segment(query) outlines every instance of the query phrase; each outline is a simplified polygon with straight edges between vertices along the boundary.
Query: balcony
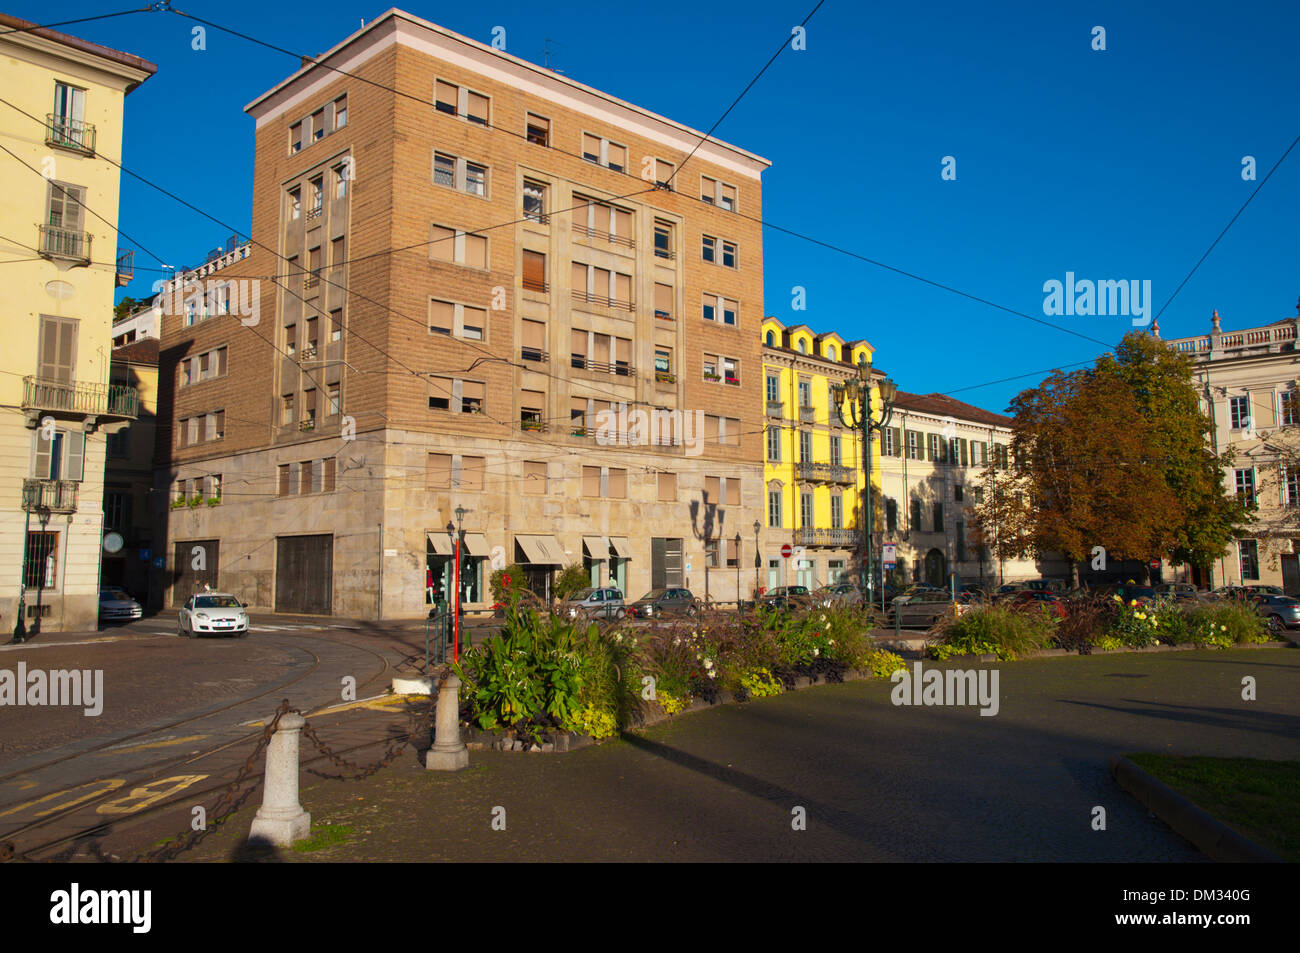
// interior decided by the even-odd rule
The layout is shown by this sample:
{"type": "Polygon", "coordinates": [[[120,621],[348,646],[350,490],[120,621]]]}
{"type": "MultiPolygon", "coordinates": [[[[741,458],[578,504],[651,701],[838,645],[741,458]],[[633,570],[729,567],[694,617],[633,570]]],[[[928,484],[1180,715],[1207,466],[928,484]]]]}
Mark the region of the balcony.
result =
{"type": "Polygon", "coordinates": [[[800,405],[799,410],[799,418],[800,422],[806,422],[810,423],[815,422],[815,407],[800,405]]]}
{"type": "Polygon", "coordinates": [[[766,412],[768,416],[780,419],[784,416],[784,402],[768,401],[766,405],[766,412]]]}
{"type": "Polygon", "coordinates": [[[42,509],[55,513],[70,513],[76,511],[78,483],[71,481],[24,478],[22,489],[22,505],[25,512],[34,512],[42,509]]]}
{"type": "Polygon", "coordinates": [[[53,412],[66,414],[134,419],[139,415],[139,392],[135,387],[120,384],[102,385],[55,381],[27,375],[24,379],[24,389],[21,408],[24,412],[53,412]]]}
{"type": "Polygon", "coordinates": [[[854,469],[837,464],[800,462],[796,465],[799,479],[807,481],[836,483],[841,484],[853,484],[857,481],[854,469]]]}
{"type": "Polygon", "coordinates": [[[45,258],[67,260],[89,265],[91,258],[91,244],[92,236],[87,232],[63,228],[50,225],[39,225],[39,252],[45,258]]]}
{"type": "Polygon", "coordinates": [[[520,360],[545,364],[549,364],[550,357],[548,352],[538,348],[523,346],[520,350],[520,360]]]}
{"type": "Polygon", "coordinates": [[[118,255],[115,274],[115,282],[117,287],[125,287],[134,279],[134,250],[127,250],[118,255]]]}
{"type": "Polygon", "coordinates": [[[634,239],[627,237],[611,234],[607,229],[603,230],[582,225],[574,224],[573,229],[575,235],[582,235],[590,239],[598,239],[630,248],[635,248],[636,244],[634,239]]]}
{"type": "Polygon", "coordinates": [[[675,375],[667,371],[655,370],[655,379],[657,383],[672,384],[676,384],[676,379],[675,375]]]}
{"type": "Polygon", "coordinates": [[[612,363],[589,360],[584,356],[576,354],[571,354],[571,366],[576,369],[586,370],[591,372],[621,376],[633,376],[635,372],[635,367],[626,362],[612,363]]]}
{"type": "Polygon", "coordinates": [[[89,155],[95,154],[96,132],[94,124],[52,113],[47,115],[46,132],[46,145],[67,149],[89,155]]]}
{"type": "Polygon", "coordinates": [[[635,304],[631,301],[626,301],[596,294],[590,294],[583,291],[573,290],[572,295],[574,300],[614,309],[633,311],[635,304]]]}
{"type": "Polygon", "coordinates": [[[549,294],[549,285],[547,282],[529,278],[522,278],[522,289],[537,292],[545,294],[549,294]]]}
{"type": "Polygon", "coordinates": [[[535,416],[527,417],[521,417],[519,424],[520,431],[539,432],[545,433],[549,431],[548,423],[542,419],[540,412],[537,412],[535,416]]]}
{"type": "Polygon", "coordinates": [[[795,545],[822,547],[855,548],[859,546],[861,541],[861,535],[858,530],[846,529],[802,528],[794,530],[794,541],[795,545]]]}

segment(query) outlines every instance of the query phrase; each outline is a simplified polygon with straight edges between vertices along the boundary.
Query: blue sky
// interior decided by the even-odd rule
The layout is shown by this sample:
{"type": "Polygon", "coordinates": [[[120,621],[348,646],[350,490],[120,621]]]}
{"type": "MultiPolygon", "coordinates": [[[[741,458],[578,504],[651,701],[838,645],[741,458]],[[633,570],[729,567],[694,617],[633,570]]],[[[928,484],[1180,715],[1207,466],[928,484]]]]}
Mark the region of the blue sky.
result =
{"type": "MultiPolygon", "coordinates": [[[[765,220],[1113,345],[1132,326],[1128,316],[1044,316],[1044,282],[1065,277],[1150,280],[1157,310],[1297,135],[1299,4],[1254,2],[873,4],[828,0],[808,25],[806,51],[786,50],[715,133],[774,162],[764,179],[765,220]],[[1242,181],[1242,158],[1257,159],[1257,181],[1242,181]],[[1106,51],[1092,50],[1093,26],[1106,29],[1106,51]],[[956,179],[940,178],[945,155],[956,159],[956,179]]],[[[879,363],[905,391],[946,393],[999,412],[1045,369],[1094,358],[1104,347],[767,228],[764,242],[766,313],[873,342],[879,363]],[[791,287],[807,288],[807,311],[791,312],[791,287]]],[[[506,2],[460,8],[412,2],[402,8],[487,43],[503,25],[509,52],[539,63],[551,37],[552,66],[579,80],[703,130],[709,128],[815,2],[760,2],[634,6],[506,2]]],[[[203,53],[191,49],[191,22],[171,14],[147,13],[62,28],[155,61],[159,73],[128,98],[125,165],[246,231],[251,209],[253,126],[242,106],[295,69],[295,59],[211,30],[203,53]]],[[[1163,338],[1205,332],[1215,307],[1228,330],[1294,316],[1300,292],[1300,146],[1296,148],[1159,320],[1163,338]]],[[[181,8],[293,51],[318,54],[387,8],[324,0],[280,5],[190,0],[181,8]]],[[[174,265],[194,263],[226,237],[222,229],[125,176],[120,224],[124,232],[174,265]]],[[[37,23],[123,10],[109,0],[51,5],[22,1],[6,10],[37,23]]],[[[138,280],[123,294],[148,295],[154,261],[137,250],[138,280]]]]}

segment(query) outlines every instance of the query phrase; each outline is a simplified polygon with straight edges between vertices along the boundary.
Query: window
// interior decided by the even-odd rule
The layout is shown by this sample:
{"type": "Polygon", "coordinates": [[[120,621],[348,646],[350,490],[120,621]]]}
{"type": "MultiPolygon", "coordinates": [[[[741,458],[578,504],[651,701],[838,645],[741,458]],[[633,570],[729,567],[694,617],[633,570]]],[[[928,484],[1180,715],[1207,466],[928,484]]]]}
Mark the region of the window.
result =
{"type": "Polygon", "coordinates": [[[809,491],[803,491],[800,498],[801,503],[800,524],[803,527],[812,527],[814,523],[813,513],[814,515],[813,494],[809,491]]]}
{"type": "Polygon", "coordinates": [[[953,490],[955,502],[964,502],[964,488],[960,485],[954,485],[953,490]]]}
{"type": "Polygon", "coordinates": [[[1284,504],[1288,506],[1300,506],[1300,468],[1292,466],[1282,468],[1283,479],[1285,492],[1284,504]]]}
{"type": "Polygon", "coordinates": [[[523,186],[523,214],[525,219],[544,224],[548,222],[546,211],[546,201],[547,185],[530,180],[525,180],[523,186]]]}
{"type": "Polygon", "coordinates": [[[701,180],[701,200],[728,211],[736,211],[737,191],[736,187],[702,175],[701,180]]]}
{"type": "Polygon", "coordinates": [[[79,482],[84,479],[85,433],[83,429],[57,430],[47,438],[45,428],[39,428],[33,432],[32,471],[31,478],[43,480],[61,480],[79,482]]]}
{"type": "Polygon", "coordinates": [[[290,138],[289,152],[292,156],[302,150],[302,123],[300,122],[290,126],[290,138]]]}
{"type": "Polygon", "coordinates": [[[832,466],[842,466],[842,460],[841,437],[833,434],[830,438],[830,462],[832,466]]]}
{"type": "Polygon", "coordinates": [[[93,150],[93,130],[84,125],[84,110],[85,90],[62,83],[55,83],[54,115],[51,132],[51,139],[58,144],[80,149],[93,150]]]}
{"type": "Polygon", "coordinates": [[[434,162],[434,180],[435,184],[454,188],[456,183],[456,170],[457,162],[456,157],[441,153],[435,153],[434,162]]]}
{"type": "Polygon", "coordinates": [[[1237,497],[1244,500],[1248,503],[1255,503],[1255,481],[1253,468],[1246,468],[1234,470],[1236,493],[1237,497]]]}
{"type": "Polygon", "coordinates": [[[733,327],[737,326],[739,305],[737,301],[720,296],[709,294],[705,294],[702,300],[702,316],[704,320],[719,321],[724,325],[733,327]]]}
{"type": "Polygon", "coordinates": [[[487,172],[486,167],[472,163],[466,163],[465,184],[465,191],[471,194],[482,196],[486,196],[486,180],[487,172]]]}
{"type": "Polygon", "coordinates": [[[720,417],[719,441],[723,446],[740,446],[741,439],[740,418],[720,417]]]}
{"type": "Polygon", "coordinates": [[[334,127],[335,131],[344,128],[347,124],[347,98],[346,94],[336,99],[334,103],[334,127]]]}
{"type": "Polygon", "coordinates": [[[486,458],[474,456],[463,456],[459,457],[460,465],[460,470],[457,488],[466,491],[481,492],[484,488],[484,478],[486,458]]]}
{"type": "Polygon", "coordinates": [[[1231,429],[1246,429],[1250,427],[1249,396],[1237,396],[1229,398],[1229,405],[1231,425],[1231,429]]]}
{"type": "Polygon", "coordinates": [[[910,509],[910,528],[919,532],[923,530],[922,523],[922,504],[920,500],[915,498],[911,500],[910,509]]]}
{"type": "Polygon", "coordinates": [[[484,406],[486,387],[485,382],[467,381],[461,381],[461,394],[460,412],[467,414],[480,414],[484,412],[484,406]]]}
{"type": "Polygon", "coordinates": [[[337,383],[327,384],[326,391],[326,416],[335,416],[339,414],[340,408],[340,385],[337,383]]]}
{"type": "Polygon", "coordinates": [[[942,532],[944,529],[943,506],[941,502],[935,502],[933,505],[934,532],[942,532]]]}
{"type": "Polygon", "coordinates": [[[977,505],[983,503],[984,499],[984,492],[983,487],[978,486],[974,488],[974,501],[977,505]]]}
{"type": "Polygon", "coordinates": [[[735,243],[727,242],[724,241],[722,245],[722,263],[724,267],[737,268],[737,247],[735,243]]]}
{"type": "Polygon", "coordinates": [[[1280,418],[1283,426],[1293,426],[1300,422],[1300,403],[1297,399],[1297,391],[1288,391],[1280,394],[1280,418]]]}
{"type": "Polygon", "coordinates": [[[523,492],[532,495],[545,495],[547,487],[547,464],[542,461],[525,461],[523,465],[523,492]]]}
{"type": "Polygon", "coordinates": [[[770,375],[766,377],[766,384],[765,397],[768,402],[778,402],[779,398],[779,380],[777,376],[770,375]]]}
{"type": "Polygon", "coordinates": [[[830,516],[832,529],[843,529],[843,501],[841,496],[837,495],[832,495],[830,499],[830,516]]]}
{"type": "Polygon", "coordinates": [[[725,357],[721,359],[722,377],[724,383],[738,386],[740,382],[738,364],[738,360],[725,357]]]}
{"type": "Polygon", "coordinates": [[[59,532],[28,532],[23,572],[23,586],[28,589],[52,589],[56,587],[57,573],[58,543],[59,532]]]}
{"type": "Polygon", "coordinates": [[[426,461],[426,489],[451,489],[452,456],[448,454],[436,453],[428,453],[426,461]]]}
{"type": "Polygon", "coordinates": [[[342,309],[336,309],[330,312],[331,329],[330,336],[330,341],[341,341],[343,332],[343,314],[342,309]]]}
{"type": "Polygon", "coordinates": [[[434,184],[455,189],[470,194],[486,198],[488,189],[488,167],[444,152],[434,152],[433,179],[434,184]]]}
{"type": "MultiPolygon", "coordinates": [[[[309,249],[308,260],[308,273],[305,282],[305,287],[310,288],[315,287],[319,283],[322,261],[322,251],[320,246],[316,246],[309,249]]],[[[316,214],[319,214],[319,210],[316,210],[316,214]]]]}
{"type": "Polygon", "coordinates": [[[289,216],[291,220],[298,220],[301,216],[301,188],[293,188],[288,191],[289,209],[289,216]]]}
{"type": "Polygon", "coordinates": [[[290,495],[291,475],[291,469],[289,464],[283,464],[278,466],[278,477],[277,496],[284,497],[290,495]]]}
{"type": "Polygon", "coordinates": [[[283,426],[288,426],[294,423],[294,394],[282,394],[281,415],[281,421],[283,426]]]}
{"type": "Polygon", "coordinates": [[[670,284],[656,283],[654,288],[655,300],[655,318],[667,320],[673,320],[675,293],[674,289],[670,284]]]}
{"type": "Polygon", "coordinates": [[[656,186],[672,189],[671,181],[675,172],[675,165],[663,159],[654,158],[654,178],[656,186]]]}
{"type": "Polygon", "coordinates": [[[1243,581],[1248,579],[1255,580],[1259,579],[1258,562],[1258,553],[1257,540],[1241,540],[1238,542],[1241,576],[1243,581]]]}
{"type": "Polygon", "coordinates": [[[882,454],[888,456],[898,456],[898,448],[896,444],[897,436],[897,428],[885,428],[882,432],[882,454]]]}
{"type": "Polygon", "coordinates": [[[711,236],[705,235],[702,238],[702,259],[706,262],[716,262],[716,250],[717,240],[711,236]]]}
{"type": "Polygon", "coordinates": [[[484,95],[439,79],[435,81],[434,105],[437,111],[466,119],[467,121],[486,126],[489,122],[490,98],[484,95]]]}
{"type": "Polygon", "coordinates": [[[672,352],[670,348],[655,348],[655,370],[657,379],[671,383],[672,371],[672,352]]]}
{"type": "Polygon", "coordinates": [[[582,496],[596,498],[610,498],[619,499],[626,498],[627,470],[622,468],[582,466],[582,496]]]}
{"type": "Polygon", "coordinates": [[[677,474],[670,472],[659,472],[657,476],[657,484],[658,500],[662,502],[675,502],[677,498],[677,474]]]}
{"type": "Polygon", "coordinates": [[[430,298],[429,333],[434,334],[459,337],[468,340],[484,340],[487,324],[487,310],[476,306],[430,298]]]}
{"type": "Polygon", "coordinates": [[[673,259],[674,255],[673,248],[673,229],[671,224],[656,220],[654,235],[654,253],[656,257],[664,259],[673,259]]]}
{"type": "Polygon", "coordinates": [[[572,262],[571,279],[573,296],[581,300],[609,307],[630,310],[634,309],[631,287],[631,276],[578,262],[572,262]]]}
{"type": "Polygon", "coordinates": [[[103,504],[104,520],[106,528],[114,530],[123,530],[129,528],[131,520],[131,510],[132,498],[129,491],[105,491],[103,504]]]}
{"type": "Polygon", "coordinates": [[[778,528],[783,527],[782,516],[782,492],[780,488],[770,488],[768,494],[768,526],[778,528]]]}
{"type": "Polygon", "coordinates": [[[799,433],[800,459],[799,463],[812,463],[812,432],[802,429],[799,433]]]}
{"type": "Polygon", "coordinates": [[[718,556],[718,547],[719,541],[715,538],[709,538],[704,541],[705,553],[705,562],[708,567],[715,568],[719,567],[718,556]]]}
{"type": "Polygon", "coordinates": [[[342,266],[346,261],[345,238],[341,236],[331,240],[331,263],[336,277],[342,277],[342,266]]]}
{"type": "Polygon", "coordinates": [[[316,417],[316,392],[315,388],[307,388],[303,394],[302,409],[300,425],[300,429],[305,430],[313,429],[316,417]]]}
{"type": "Polygon", "coordinates": [[[529,142],[545,147],[549,147],[550,129],[550,120],[531,113],[527,113],[526,120],[526,137],[529,142]]]}
{"type": "Polygon", "coordinates": [[[583,132],[582,153],[584,159],[595,164],[602,165],[616,172],[625,172],[627,165],[627,151],[625,146],[613,143],[607,139],[583,132]]]}
{"type": "Polygon", "coordinates": [[[897,501],[892,498],[886,498],[885,505],[886,533],[895,534],[898,530],[898,508],[897,501]]]}
{"type": "Polygon", "coordinates": [[[769,427],[767,430],[767,457],[770,462],[780,462],[781,458],[781,430],[777,427],[769,427]]]}
{"type": "Polygon", "coordinates": [[[317,176],[310,180],[309,184],[310,190],[311,204],[308,216],[309,219],[317,217],[321,215],[323,208],[323,176],[317,176]]]}
{"type": "Polygon", "coordinates": [[[349,167],[345,165],[338,165],[333,168],[334,182],[334,196],[336,199],[345,197],[347,193],[347,185],[349,173],[349,167]]]}
{"type": "Polygon", "coordinates": [[[802,379],[797,382],[797,390],[800,409],[812,409],[811,398],[811,382],[805,379],[802,379]]]}
{"type": "Polygon", "coordinates": [[[211,441],[224,438],[224,410],[206,414],[205,440],[211,441]]]}
{"type": "Polygon", "coordinates": [[[547,289],[546,274],[546,256],[542,253],[525,249],[522,253],[522,285],[524,289],[546,293],[547,289]]]}
{"type": "Polygon", "coordinates": [[[129,456],[129,446],[130,428],[128,427],[114,433],[107,434],[106,450],[108,457],[121,458],[129,456]]]}
{"type": "Polygon", "coordinates": [[[325,136],[324,110],[321,109],[312,114],[310,118],[312,133],[312,142],[318,141],[325,136]]]}

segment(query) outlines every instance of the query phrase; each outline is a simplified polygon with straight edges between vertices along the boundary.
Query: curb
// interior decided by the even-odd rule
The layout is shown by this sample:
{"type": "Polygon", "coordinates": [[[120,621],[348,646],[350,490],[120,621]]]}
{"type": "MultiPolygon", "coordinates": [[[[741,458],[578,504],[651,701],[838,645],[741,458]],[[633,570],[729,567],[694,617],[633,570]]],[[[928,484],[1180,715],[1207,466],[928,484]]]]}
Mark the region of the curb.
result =
{"type": "Polygon", "coordinates": [[[1173,830],[1213,860],[1220,863],[1284,863],[1282,858],[1246,838],[1235,830],[1206,812],[1122,755],[1110,758],[1110,771],[1116,783],[1173,830]]]}
{"type": "MultiPolygon", "coordinates": [[[[1113,649],[1094,649],[1089,655],[1096,656],[1127,654],[1145,654],[1180,651],[1195,651],[1209,648],[1206,646],[1188,643],[1177,645],[1169,645],[1161,644],[1139,648],[1131,647],[1124,647],[1113,649]]],[[[1022,661],[1028,659],[1080,655],[1074,649],[1053,649],[1031,650],[1011,661],[1022,661]]],[[[1262,643],[1240,643],[1219,651],[1230,651],[1240,649],[1271,649],[1292,647],[1292,643],[1284,641],[1274,641],[1262,643]]],[[[950,656],[949,660],[961,658],[971,658],[981,663],[995,662],[999,661],[998,655],[991,653],[984,653],[977,656],[950,656]]]]}

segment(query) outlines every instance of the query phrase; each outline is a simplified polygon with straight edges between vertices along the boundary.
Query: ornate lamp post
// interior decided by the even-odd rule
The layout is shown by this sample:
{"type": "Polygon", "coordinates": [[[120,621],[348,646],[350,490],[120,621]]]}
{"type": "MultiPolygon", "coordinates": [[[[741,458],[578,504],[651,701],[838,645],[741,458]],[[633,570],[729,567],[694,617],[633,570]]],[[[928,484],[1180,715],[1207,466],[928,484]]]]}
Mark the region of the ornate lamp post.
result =
{"type": "Polygon", "coordinates": [[[759,534],[761,527],[760,521],[755,520],[753,526],[755,539],[754,556],[755,582],[754,597],[756,606],[756,602],[759,586],[759,571],[761,563],[759,548],[759,534]]]}
{"type": "Polygon", "coordinates": [[[863,537],[864,551],[860,567],[861,586],[867,596],[868,605],[874,601],[874,508],[872,496],[872,467],[873,433],[887,426],[892,418],[892,411],[897,389],[893,381],[887,378],[880,382],[881,418],[878,422],[873,419],[871,365],[864,356],[860,356],[857,366],[857,376],[833,386],[832,394],[840,420],[845,426],[860,430],[865,484],[862,511],[864,515],[863,537]]]}
{"type": "Polygon", "coordinates": [[[463,518],[466,511],[462,506],[458,505],[455,511],[456,521],[456,537],[454,577],[455,595],[453,608],[455,629],[453,655],[453,661],[458,661],[459,655],[459,641],[461,594],[461,563],[463,528],[463,518]]]}
{"type": "Polygon", "coordinates": [[[741,598],[740,577],[740,558],[741,536],[739,532],[737,532],[734,540],[736,549],[737,557],[736,567],[737,571],[737,587],[736,591],[737,597],[737,612],[740,611],[741,598]]]}

